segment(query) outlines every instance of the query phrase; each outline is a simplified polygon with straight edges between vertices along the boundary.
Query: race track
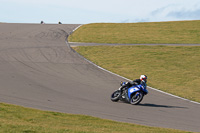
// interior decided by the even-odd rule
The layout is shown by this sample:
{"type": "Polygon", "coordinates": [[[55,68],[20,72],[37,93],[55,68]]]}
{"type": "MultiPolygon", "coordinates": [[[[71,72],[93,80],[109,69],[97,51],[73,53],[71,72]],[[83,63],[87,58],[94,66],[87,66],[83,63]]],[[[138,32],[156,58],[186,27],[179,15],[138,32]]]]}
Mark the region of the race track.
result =
{"type": "Polygon", "coordinates": [[[119,87],[119,82],[124,80],[124,79],[100,69],[91,64],[74,52],[66,42],[66,38],[78,25],[73,25],[33,24],[10,24],[0,23],[0,102],[15,104],[39,109],[77,114],[83,114],[102,118],[131,123],[160,127],[179,129],[189,131],[200,132],[200,104],[193,103],[189,101],[184,100],[150,89],[149,88],[149,93],[143,100],[140,105],[135,106],[121,102],[115,103],[110,101],[110,96],[113,91],[119,87]]]}

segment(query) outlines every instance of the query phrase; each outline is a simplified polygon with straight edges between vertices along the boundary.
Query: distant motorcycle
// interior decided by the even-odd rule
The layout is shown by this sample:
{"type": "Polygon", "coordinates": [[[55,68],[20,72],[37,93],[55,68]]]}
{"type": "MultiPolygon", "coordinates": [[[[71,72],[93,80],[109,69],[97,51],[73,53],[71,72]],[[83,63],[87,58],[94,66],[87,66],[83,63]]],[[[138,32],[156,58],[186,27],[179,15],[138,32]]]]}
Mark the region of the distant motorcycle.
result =
{"type": "Polygon", "coordinates": [[[139,104],[142,100],[144,96],[144,95],[148,94],[148,91],[145,86],[147,84],[134,85],[128,88],[129,87],[125,87],[123,86],[127,83],[125,82],[121,82],[121,84],[119,85],[121,85],[119,89],[113,92],[111,96],[111,101],[115,102],[119,101],[119,100],[128,102],[133,105],[135,105],[139,104]]]}

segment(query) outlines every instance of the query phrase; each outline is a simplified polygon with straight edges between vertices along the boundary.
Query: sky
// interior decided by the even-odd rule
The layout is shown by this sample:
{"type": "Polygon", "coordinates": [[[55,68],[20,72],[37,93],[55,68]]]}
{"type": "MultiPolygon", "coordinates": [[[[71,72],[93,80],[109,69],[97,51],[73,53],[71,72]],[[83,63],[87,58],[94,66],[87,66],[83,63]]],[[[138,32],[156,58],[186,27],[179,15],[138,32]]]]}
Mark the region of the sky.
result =
{"type": "Polygon", "coordinates": [[[43,21],[46,23],[58,23],[59,21],[65,24],[77,24],[100,23],[125,23],[148,22],[175,21],[190,20],[200,20],[200,0],[0,0],[0,22],[15,23],[39,23],[43,21]]]}

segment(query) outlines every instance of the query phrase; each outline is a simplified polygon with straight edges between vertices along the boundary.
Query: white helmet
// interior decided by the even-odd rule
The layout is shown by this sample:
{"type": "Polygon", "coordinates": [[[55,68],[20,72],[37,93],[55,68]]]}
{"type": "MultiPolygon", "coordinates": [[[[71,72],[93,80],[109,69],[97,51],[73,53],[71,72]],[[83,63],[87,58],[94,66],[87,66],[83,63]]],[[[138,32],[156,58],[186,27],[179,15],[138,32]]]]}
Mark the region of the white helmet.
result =
{"type": "Polygon", "coordinates": [[[141,75],[140,78],[141,81],[146,82],[147,82],[147,76],[145,75],[141,75]]]}

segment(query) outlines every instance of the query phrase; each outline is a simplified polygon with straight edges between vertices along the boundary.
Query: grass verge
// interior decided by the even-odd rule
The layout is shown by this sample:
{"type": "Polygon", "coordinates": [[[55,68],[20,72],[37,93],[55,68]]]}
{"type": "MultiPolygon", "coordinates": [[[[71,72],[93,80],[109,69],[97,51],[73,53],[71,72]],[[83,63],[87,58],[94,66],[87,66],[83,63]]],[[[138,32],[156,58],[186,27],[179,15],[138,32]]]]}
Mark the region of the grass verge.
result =
{"type": "Polygon", "coordinates": [[[74,42],[98,43],[102,43],[133,44],[200,44],[200,21],[196,20],[198,21],[184,21],[170,22],[138,23],[100,23],[83,25],[77,30],[69,37],[69,41],[74,42]]]}
{"type": "Polygon", "coordinates": [[[111,133],[128,133],[132,132],[137,133],[169,133],[167,132],[174,133],[185,133],[187,132],[171,129],[167,129],[151,127],[144,126],[132,124],[116,122],[108,120],[105,120],[93,117],[81,115],[74,115],[55,112],[40,111],[35,109],[30,109],[18,106],[0,103],[0,132],[3,133],[39,133],[43,132],[54,133],[68,133],[66,132],[73,133],[106,133],[104,132],[111,133]]]}
{"type": "Polygon", "coordinates": [[[183,97],[195,101],[200,102],[200,96],[199,98],[200,92],[200,47],[196,46],[85,46],[87,47],[80,46],[73,48],[79,53],[96,64],[106,69],[130,79],[134,79],[138,78],[142,74],[148,75],[148,85],[181,97],[183,97]]]}

